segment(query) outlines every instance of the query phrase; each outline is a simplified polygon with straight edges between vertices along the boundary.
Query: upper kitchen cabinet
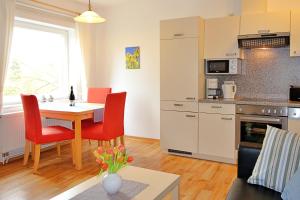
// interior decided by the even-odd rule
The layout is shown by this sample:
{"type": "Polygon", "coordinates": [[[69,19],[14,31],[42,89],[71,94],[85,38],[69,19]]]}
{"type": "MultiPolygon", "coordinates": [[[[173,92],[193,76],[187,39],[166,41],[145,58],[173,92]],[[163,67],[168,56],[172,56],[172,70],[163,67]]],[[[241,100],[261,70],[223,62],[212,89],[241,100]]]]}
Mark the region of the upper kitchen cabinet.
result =
{"type": "Polygon", "coordinates": [[[217,18],[205,20],[205,35],[204,58],[206,59],[210,59],[231,58],[241,58],[241,52],[238,47],[237,36],[239,35],[240,21],[240,16],[229,16],[231,17],[217,18]]]}
{"type": "Polygon", "coordinates": [[[290,44],[290,56],[300,56],[300,21],[300,11],[292,11],[291,14],[291,27],[290,44]]]}
{"type": "Polygon", "coordinates": [[[199,37],[201,32],[203,30],[201,27],[203,22],[201,21],[199,17],[191,17],[187,18],[183,18],[166,20],[161,21],[160,39],[165,39],[182,38],[189,37],[199,37]]]}
{"type": "Polygon", "coordinates": [[[199,17],[193,17],[189,18],[161,21],[161,33],[162,37],[160,41],[160,79],[161,83],[160,92],[162,101],[192,101],[197,102],[198,99],[204,97],[204,60],[203,56],[204,52],[204,20],[199,17]]]}
{"type": "Polygon", "coordinates": [[[284,12],[278,12],[260,13],[243,15],[241,16],[240,35],[255,34],[273,33],[280,32],[290,32],[290,13],[291,12],[288,11],[284,12]]]}

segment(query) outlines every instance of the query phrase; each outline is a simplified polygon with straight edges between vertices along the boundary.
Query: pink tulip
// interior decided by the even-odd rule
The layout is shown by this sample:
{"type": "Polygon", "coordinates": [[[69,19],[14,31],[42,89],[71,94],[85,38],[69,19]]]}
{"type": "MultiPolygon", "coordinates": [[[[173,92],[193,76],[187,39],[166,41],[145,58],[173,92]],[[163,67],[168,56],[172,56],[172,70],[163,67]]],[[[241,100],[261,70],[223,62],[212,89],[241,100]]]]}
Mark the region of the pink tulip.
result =
{"type": "Polygon", "coordinates": [[[112,149],[107,149],[106,153],[112,155],[114,154],[112,153],[114,153],[112,149]]]}
{"type": "Polygon", "coordinates": [[[101,154],[104,152],[103,148],[101,147],[98,148],[98,153],[101,154]]]}
{"type": "Polygon", "coordinates": [[[125,149],[124,145],[121,145],[118,147],[119,151],[123,153],[125,150],[125,149]]]}

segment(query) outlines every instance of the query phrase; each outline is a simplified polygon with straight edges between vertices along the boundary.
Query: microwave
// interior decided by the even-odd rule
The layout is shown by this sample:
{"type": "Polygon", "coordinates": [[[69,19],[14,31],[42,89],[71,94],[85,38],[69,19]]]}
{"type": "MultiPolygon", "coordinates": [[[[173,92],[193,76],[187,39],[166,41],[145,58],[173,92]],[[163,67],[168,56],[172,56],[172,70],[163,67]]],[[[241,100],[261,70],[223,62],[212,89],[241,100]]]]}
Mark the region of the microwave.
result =
{"type": "Polygon", "coordinates": [[[228,75],[241,74],[241,60],[239,59],[207,59],[205,62],[205,66],[206,74],[209,75],[228,75]]]}

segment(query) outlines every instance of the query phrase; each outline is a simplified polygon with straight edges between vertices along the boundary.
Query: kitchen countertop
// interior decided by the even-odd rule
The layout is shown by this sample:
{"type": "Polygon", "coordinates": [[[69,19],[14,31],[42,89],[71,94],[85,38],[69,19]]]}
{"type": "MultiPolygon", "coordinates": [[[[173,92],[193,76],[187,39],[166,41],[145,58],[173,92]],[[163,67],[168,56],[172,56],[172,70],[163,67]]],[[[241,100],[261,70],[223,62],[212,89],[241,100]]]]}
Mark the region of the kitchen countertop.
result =
{"type": "Polygon", "coordinates": [[[265,99],[247,98],[238,97],[234,99],[222,99],[224,98],[218,99],[199,99],[199,102],[202,103],[211,103],[230,104],[234,104],[241,105],[245,104],[250,105],[258,105],[277,106],[295,107],[299,107],[300,109],[300,102],[291,101],[287,100],[279,99],[265,99]]]}

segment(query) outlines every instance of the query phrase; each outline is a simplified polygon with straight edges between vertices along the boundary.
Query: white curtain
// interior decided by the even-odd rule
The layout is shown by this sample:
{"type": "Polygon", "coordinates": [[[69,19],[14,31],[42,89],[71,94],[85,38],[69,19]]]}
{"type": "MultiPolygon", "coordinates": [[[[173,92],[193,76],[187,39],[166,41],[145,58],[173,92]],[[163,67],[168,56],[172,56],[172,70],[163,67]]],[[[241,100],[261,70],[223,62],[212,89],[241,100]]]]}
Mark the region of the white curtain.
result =
{"type": "Polygon", "coordinates": [[[79,40],[84,67],[85,70],[84,70],[86,82],[86,87],[91,87],[95,86],[95,83],[93,82],[93,78],[96,72],[92,69],[95,69],[96,61],[96,57],[95,52],[96,54],[95,34],[96,30],[96,26],[92,24],[78,23],[76,23],[76,28],[77,36],[79,40]]]}
{"type": "Polygon", "coordinates": [[[13,29],[14,24],[15,8],[15,0],[0,0],[0,112],[2,112],[3,104],[3,97],[4,83],[6,75],[8,65],[9,61],[10,48],[11,44],[13,29]]]}

